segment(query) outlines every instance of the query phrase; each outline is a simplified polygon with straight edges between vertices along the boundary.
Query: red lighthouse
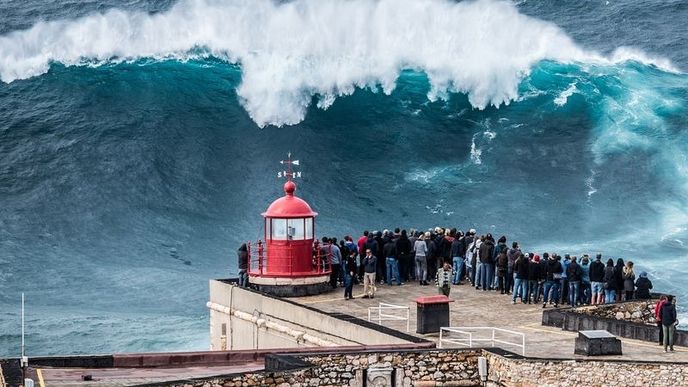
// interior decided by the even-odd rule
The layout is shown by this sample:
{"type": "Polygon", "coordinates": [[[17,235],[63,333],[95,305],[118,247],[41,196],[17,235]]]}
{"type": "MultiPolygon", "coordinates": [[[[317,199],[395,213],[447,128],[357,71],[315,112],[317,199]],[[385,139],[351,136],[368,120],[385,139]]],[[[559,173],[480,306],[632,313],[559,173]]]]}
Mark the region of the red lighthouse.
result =
{"type": "Polygon", "coordinates": [[[284,196],[274,201],[263,214],[264,220],[264,244],[260,241],[252,247],[249,271],[249,282],[260,290],[277,296],[299,296],[319,294],[330,289],[328,281],[331,270],[329,263],[322,261],[316,243],[314,245],[315,219],[318,213],[313,211],[308,203],[295,195],[296,185],[292,179],[300,176],[300,172],[292,172],[292,165],[299,165],[299,160],[291,160],[289,153],[289,159],[280,163],[288,165],[288,171],[278,172],[278,177],[288,179],[284,185],[284,196]]]}

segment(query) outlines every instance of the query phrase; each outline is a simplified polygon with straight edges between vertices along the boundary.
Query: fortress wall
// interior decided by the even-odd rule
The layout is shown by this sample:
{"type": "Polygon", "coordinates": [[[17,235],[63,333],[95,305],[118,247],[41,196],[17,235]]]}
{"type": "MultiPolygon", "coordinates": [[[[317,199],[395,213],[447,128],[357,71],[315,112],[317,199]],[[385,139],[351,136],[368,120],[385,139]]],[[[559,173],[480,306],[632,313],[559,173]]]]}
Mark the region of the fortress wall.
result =
{"type": "Polygon", "coordinates": [[[397,387],[408,386],[480,386],[481,382],[477,364],[480,356],[486,357],[488,366],[488,379],[484,386],[528,387],[551,386],[683,386],[688,385],[688,365],[680,363],[661,363],[590,360],[565,360],[551,361],[543,359],[527,359],[511,353],[494,349],[453,349],[445,350],[388,351],[349,353],[268,355],[266,371],[199,380],[171,382],[164,385],[178,387],[210,387],[247,386],[257,385],[273,387],[330,385],[337,386],[372,386],[375,376],[387,376],[381,386],[397,387]]]}
{"type": "Polygon", "coordinates": [[[496,385],[511,387],[543,387],[567,385],[589,386],[594,387],[611,386],[683,386],[688,385],[688,365],[680,363],[651,363],[618,361],[572,360],[561,360],[555,361],[508,358],[485,351],[485,355],[488,359],[489,373],[489,380],[496,385]]]}
{"type": "Polygon", "coordinates": [[[385,330],[378,326],[346,316],[330,314],[283,299],[269,296],[217,280],[210,280],[210,299],[207,305],[210,310],[210,336],[211,350],[269,349],[270,348],[343,346],[362,345],[392,345],[418,342],[418,339],[392,330],[385,330]]]}

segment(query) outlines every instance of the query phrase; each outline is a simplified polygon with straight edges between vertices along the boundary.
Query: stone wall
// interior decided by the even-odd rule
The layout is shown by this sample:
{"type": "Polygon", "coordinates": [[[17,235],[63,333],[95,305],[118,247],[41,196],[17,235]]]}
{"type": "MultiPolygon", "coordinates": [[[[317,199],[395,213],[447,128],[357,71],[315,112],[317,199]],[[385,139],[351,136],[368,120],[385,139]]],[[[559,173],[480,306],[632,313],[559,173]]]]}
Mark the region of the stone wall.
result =
{"type": "Polygon", "coordinates": [[[688,364],[589,360],[554,360],[525,358],[497,349],[467,349],[463,350],[426,350],[422,351],[338,354],[275,355],[293,369],[273,372],[264,372],[193,381],[167,383],[166,386],[185,387],[236,387],[259,386],[279,387],[334,386],[373,386],[371,376],[378,372],[394,373],[393,380],[379,386],[399,387],[406,386],[480,386],[477,362],[480,356],[487,357],[488,379],[485,385],[513,387],[560,386],[564,385],[600,387],[607,386],[688,386],[688,364]]]}
{"type": "Polygon", "coordinates": [[[167,386],[182,387],[231,387],[259,386],[282,387],[293,386],[297,387],[314,386],[363,386],[366,379],[374,373],[393,373],[394,386],[409,386],[426,384],[445,383],[460,386],[479,386],[477,359],[482,354],[482,350],[446,350],[374,353],[313,355],[295,356],[299,360],[310,364],[309,368],[303,368],[291,371],[263,372],[194,381],[168,383],[167,386]]]}
{"type": "Polygon", "coordinates": [[[590,315],[601,318],[622,320],[651,325],[655,325],[654,308],[657,300],[638,300],[634,301],[596,306],[577,308],[576,312],[590,315]]]}
{"type": "Polygon", "coordinates": [[[562,385],[599,387],[609,386],[688,386],[688,364],[666,364],[614,361],[563,360],[559,361],[511,359],[485,352],[488,361],[490,385],[513,387],[558,386],[562,385]]]}

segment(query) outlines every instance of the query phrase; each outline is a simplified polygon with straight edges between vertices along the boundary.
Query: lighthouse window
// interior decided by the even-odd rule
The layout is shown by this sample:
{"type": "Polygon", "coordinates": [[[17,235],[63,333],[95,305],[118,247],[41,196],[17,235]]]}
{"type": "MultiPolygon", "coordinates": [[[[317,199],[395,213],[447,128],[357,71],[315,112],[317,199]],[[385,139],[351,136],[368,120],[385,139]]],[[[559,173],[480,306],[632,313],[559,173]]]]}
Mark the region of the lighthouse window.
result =
{"type": "Polygon", "coordinates": [[[287,219],[272,219],[271,230],[271,239],[276,240],[287,240],[287,219]]]}
{"type": "Polygon", "coordinates": [[[304,219],[300,218],[295,219],[288,219],[288,235],[290,240],[304,240],[304,219]]]}
{"type": "Polygon", "coordinates": [[[305,239],[312,239],[313,237],[313,218],[307,218],[304,220],[305,226],[305,239]]]}

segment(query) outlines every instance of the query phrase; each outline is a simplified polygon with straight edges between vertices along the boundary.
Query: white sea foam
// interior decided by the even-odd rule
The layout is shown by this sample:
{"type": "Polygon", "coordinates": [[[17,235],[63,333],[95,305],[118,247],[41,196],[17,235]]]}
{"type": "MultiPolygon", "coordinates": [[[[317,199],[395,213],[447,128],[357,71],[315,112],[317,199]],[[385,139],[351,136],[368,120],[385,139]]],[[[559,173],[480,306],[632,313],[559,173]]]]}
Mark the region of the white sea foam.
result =
{"type": "Polygon", "coordinates": [[[634,49],[618,49],[610,59],[582,50],[558,26],[519,13],[517,7],[507,1],[485,0],[457,2],[445,0],[297,0],[286,2],[267,0],[182,0],[166,12],[155,14],[114,10],[77,19],[37,23],[28,30],[12,32],[0,37],[0,80],[7,82],[39,75],[48,71],[51,61],[70,65],[90,65],[147,58],[184,60],[200,55],[212,55],[240,65],[244,76],[237,92],[243,105],[259,126],[293,124],[302,121],[313,96],[319,96],[318,107],[328,108],[338,96],[352,94],[356,88],[379,88],[388,95],[394,90],[398,76],[403,69],[425,71],[431,83],[428,98],[433,101],[452,92],[466,93],[473,106],[481,110],[489,105],[507,104],[518,97],[518,84],[536,62],[545,59],[566,62],[605,62],[632,59],[674,69],[667,60],[652,58],[634,49]]]}
{"type": "Polygon", "coordinates": [[[579,90],[576,87],[575,83],[572,83],[567,89],[563,91],[555,98],[553,102],[560,107],[565,105],[567,102],[569,97],[571,96],[579,90]]]}

